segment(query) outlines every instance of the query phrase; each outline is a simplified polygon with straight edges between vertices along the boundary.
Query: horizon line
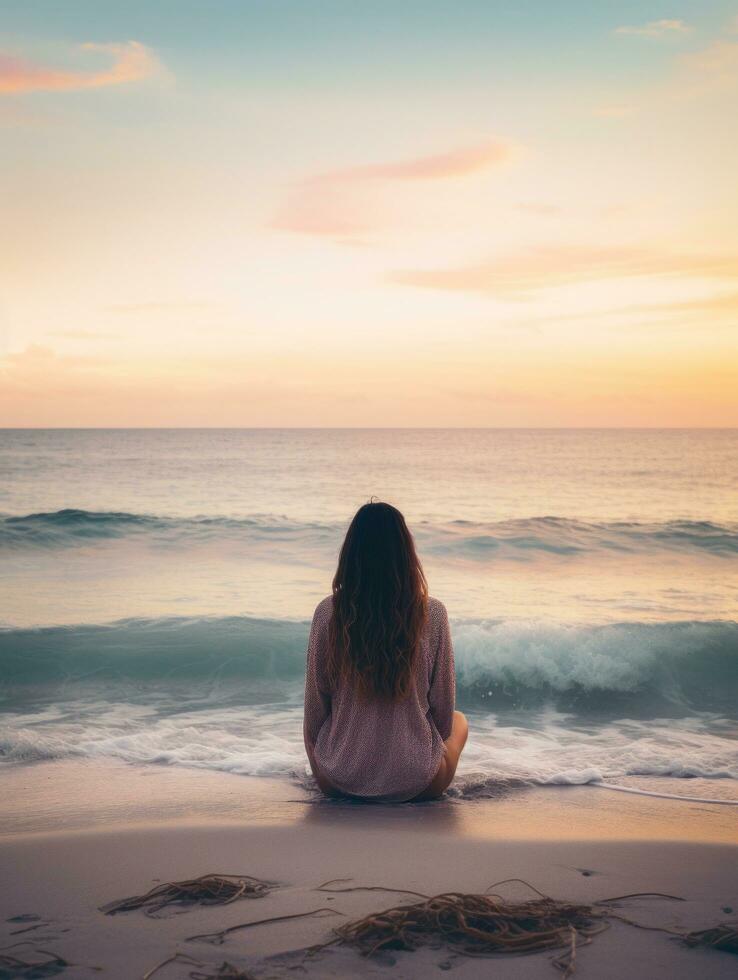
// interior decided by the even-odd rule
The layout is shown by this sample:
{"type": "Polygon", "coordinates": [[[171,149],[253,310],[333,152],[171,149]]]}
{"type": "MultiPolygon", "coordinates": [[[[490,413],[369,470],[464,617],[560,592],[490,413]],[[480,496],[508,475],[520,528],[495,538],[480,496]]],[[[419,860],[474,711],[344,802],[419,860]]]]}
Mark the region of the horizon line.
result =
{"type": "Polygon", "coordinates": [[[173,425],[171,426],[0,426],[0,432],[67,431],[280,431],[675,431],[738,431],[738,425],[723,426],[548,426],[289,426],[251,426],[247,425],[237,426],[194,425],[190,426],[173,425]]]}

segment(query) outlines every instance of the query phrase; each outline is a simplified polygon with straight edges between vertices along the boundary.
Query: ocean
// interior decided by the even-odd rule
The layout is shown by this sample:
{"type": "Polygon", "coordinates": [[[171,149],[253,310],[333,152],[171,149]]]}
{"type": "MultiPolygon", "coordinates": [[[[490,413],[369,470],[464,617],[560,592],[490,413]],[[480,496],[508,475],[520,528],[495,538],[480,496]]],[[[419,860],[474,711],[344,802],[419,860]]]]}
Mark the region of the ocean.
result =
{"type": "Polygon", "coordinates": [[[310,618],[317,602],[329,592],[342,537],[355,510],[373,496],[399,506],[413,531],[432,593],[448,606],[456,657],[459,707],[470,716],[470,739],[453,793],[458,803],[502,792],[507,786],[581,784],[738,803],[738,430],[434,430],[338,429],[64,430],[0,430],[0,768],[68,758],[202,768],[308,784],[301,735],[304,656],[310,618]]]}

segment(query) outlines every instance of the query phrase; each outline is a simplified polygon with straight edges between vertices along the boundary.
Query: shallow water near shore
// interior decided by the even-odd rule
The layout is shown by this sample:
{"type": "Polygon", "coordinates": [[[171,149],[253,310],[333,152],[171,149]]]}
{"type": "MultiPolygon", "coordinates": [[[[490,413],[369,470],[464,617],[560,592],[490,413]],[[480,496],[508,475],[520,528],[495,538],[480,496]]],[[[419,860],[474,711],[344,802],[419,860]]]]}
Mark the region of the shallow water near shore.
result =
{"type": "Polygon", "coordinates": [[[328,590],[340,542],[354,509],[374,493],[403,509],[414,532],[432,590],[449,609],[457,661],[459,706],[471,717],[471,736],[455,791],[458,802],[498,793],[505,786],[615,783],[627,788],[730,802],[738,800],[738,531],[738,433],[734,430],[83,430],[7,431],[0,432],[4,479],[0,488],[0,586],[3,596],[0,636],[0,765],[24,766],[40,760],[78,759],[193,768],[275,778],[293,786],[306,780],[301,737],[301,685],[309,617],[328,590]]]}

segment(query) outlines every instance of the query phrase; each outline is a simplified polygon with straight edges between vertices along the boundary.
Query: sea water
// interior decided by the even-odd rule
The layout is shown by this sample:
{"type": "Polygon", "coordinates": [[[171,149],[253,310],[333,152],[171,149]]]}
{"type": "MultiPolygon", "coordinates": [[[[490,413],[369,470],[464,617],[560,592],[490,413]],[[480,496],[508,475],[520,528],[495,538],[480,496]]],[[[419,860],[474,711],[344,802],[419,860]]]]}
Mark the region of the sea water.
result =
{"type": "Polygon", "coordinates": [[[174,430],[0,430],[0,766],[72,757],[194,767],[304,781],[301,710],[305,647],[312,609],[330,590],[340,544],[354,510],[373,496],[399,506],[411,526],[432,592],[448,606],[455,650],[459,706],[470,715],[471,732],[457,791],[462,798],[492,793],[509,784],[592,783],[729,801],[738,798],[738,430],[447,430],[180,429],[174,430]]]}

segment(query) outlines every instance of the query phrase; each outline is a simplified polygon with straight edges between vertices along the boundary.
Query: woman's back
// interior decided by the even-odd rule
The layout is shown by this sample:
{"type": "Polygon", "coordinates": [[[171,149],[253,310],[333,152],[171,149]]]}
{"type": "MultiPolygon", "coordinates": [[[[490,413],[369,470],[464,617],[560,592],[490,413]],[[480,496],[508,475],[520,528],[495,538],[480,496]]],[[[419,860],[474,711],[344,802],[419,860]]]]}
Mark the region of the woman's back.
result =
{"type": "Polygon", "coordinates": [[[307,652],[304,730],[306,745],[312,748],[314,760],[325,780],[342,793],[382,801],[400,801],[414,798],[426,789],[436,774],[444,754],[444,742],[451,735],[455,697],[454,659],[447,612],[442,602],[428,597],[427,614],[417,654],[412,663],[412,681],[408,696],[397,699],[359,694],[349,680],[330,671],[330,629],[334,597],[329,595],[317,605],[313,618],[307,652]]]}

